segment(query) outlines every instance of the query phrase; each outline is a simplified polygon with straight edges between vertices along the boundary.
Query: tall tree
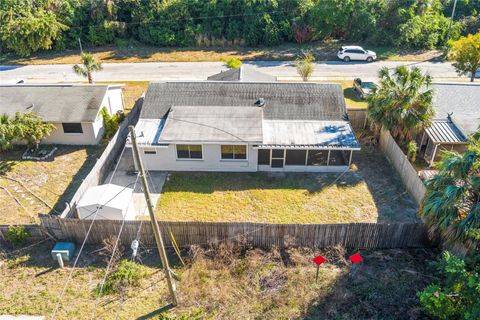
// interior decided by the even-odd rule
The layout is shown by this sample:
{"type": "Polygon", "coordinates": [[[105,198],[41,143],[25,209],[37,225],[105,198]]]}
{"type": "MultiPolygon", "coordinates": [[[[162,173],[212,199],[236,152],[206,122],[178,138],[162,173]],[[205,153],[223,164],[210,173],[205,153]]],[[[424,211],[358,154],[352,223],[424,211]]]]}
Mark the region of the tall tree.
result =
{"type": "Polygon", "coordinates": [[[423,129],[429,125],[434,114],[433,109],[433,92],[430,88],[432,80],[431,76],[424,74],[417,66],[409,69],[405,66],[398,66],[391,75],[388,68],[384,67],[378,71],[380,80],[379,86],[375,86],[368,98],[369,107],[368,114],[369,118],[381,127],[391,131],[392,135],[403,140],[410,140],[414,132],[423,129]]]}
{"type": "Polygon", "coordinates": [[[470,74],[470,81],[473,82],[474,81],[476,72],[480,69],[480,32],[478,32],[474,35],[470,34],[465,37],[462,37],[453,43],[451,51],[451,59],[456,60],[453,64],[459,74],[463,75],[470,74]]]}
{"type": "Polygon", "coordinates": [[[93,80],[92,73],[96,71],[101,71],[103,68],[101,63],[96,61],[93,55],[89,53],[82,53],[81,55],[82,65],[77,64],[73,66],[73,70],[75,73],[87,78],[89,83],[92,84],[93,80]]]}
{"type": "Polygon", "coordinates": [[[434,231],[442,231],[445,239],[450,242],[470,240],[480,240],[480,132],[478,132],[470,138],[468,150],[462,154],[451,152],[445,152],[439,166],[439,173],[426,182],[427,191],[420,212],[428,226],[434,231]]]}

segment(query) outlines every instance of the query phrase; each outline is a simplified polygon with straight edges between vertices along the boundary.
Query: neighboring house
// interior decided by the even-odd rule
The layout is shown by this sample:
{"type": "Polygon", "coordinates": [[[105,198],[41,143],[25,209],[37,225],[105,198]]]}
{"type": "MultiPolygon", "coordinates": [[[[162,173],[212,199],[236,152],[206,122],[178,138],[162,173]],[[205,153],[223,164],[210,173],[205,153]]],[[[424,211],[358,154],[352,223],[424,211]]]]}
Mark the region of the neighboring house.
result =
{"type": "Polygon", "coordinates": [[[338,172],[348,170],[351,162],[353,151],[359,150],[360,146],[346,117],[346,108],[341,86],[337,84],[291,83],[200,82],[167,82],[163,83],[151,83],[146,94],[139,120],[136,126],[136,133],[145,165],[148,170],[183,171],[296,171],[338,172]]]}
{"type": "Polygon", "coordinates": [[[26,85],[18,84],[16,85],[0,85],[0,114],[6,114],[13,117],[17,112],[32,112],[42,117],[43,121],[54,124],[56,128],[51,134],[42,141],[44,143],[57,144],[90,145],[99,143],[103,136],[104,129],[103,124],[103,117],[99,114],[103,106],[112,115],[119,111],[123,111],[122,85],[36,85],[32,84],[26,85]]]}
{"type": "Polygon", "coordinates": [[[252,66],[247,65],[243,65],[239,68],[235,68],[226,70],[208,77],[207,80],[210,81],[227,81],[250,82],[276,82],[276,77],[269,75],[263,73],[255,70],[252,66]]]}
{"type": "Polygon", "coordinates": [[[433,85],[435,117],[430,127],[417,137],[417,141],[419,144],[419,154],[430,164],[440,159],[443,150],[462,152],[466,149],[468,136],[478,130],[480,125],[480,85],[467,83],[439,83],[433,85]]]}

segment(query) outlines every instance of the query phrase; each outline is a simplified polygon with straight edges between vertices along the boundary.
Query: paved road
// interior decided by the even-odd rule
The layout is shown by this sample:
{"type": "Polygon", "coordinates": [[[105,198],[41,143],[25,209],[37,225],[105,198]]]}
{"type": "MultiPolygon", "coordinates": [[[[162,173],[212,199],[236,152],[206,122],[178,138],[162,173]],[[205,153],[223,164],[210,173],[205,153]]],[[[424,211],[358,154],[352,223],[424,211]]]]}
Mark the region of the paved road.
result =
{"type": "MultiPolygon", "coordinates": [[[[205,80],[208,76],[219,72],[225,69],[222,62],[180,62],[174,63],[157,62],[153,63],[103,63],[104,70],[94,75],[95,81],[160,80],[205,80]]],[[[379,68],[383,66],[390,68],[403,64],[418,66],[429,73],[439,81],[450,81],[458,79],[457,75],[450,62],[396,62],[392,61],[368,63],[360,62],[323,61],[316,63],[315,71],[313,77],[320,79],[344,78],[349,79],[360,77],[364,79],[374,79],[379,68]]],[[[63,65],[37,65],[15,66],[0,66],[0,83],[5,83],[14,79],[23,79],[27,82],[59,82],[84,81],[84,79],[72,73],[72,65],[63,65]]],[[[294,77],[298,75],[292,62],[272,61],[245,62],[262,72],[279,77],[294,77]]]]}

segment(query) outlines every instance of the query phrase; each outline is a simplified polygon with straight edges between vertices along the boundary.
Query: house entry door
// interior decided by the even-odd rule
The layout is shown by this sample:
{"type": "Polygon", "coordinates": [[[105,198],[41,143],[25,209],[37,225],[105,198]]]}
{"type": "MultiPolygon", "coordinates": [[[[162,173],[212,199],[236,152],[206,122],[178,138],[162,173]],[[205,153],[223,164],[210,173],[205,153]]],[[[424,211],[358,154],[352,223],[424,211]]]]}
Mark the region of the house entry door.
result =
{"type": "Polygon", "coordinates": [[[272,149],[271,152],[271,168],[282,168],[284,167],[285,157],[285,149],[272,149]]]}

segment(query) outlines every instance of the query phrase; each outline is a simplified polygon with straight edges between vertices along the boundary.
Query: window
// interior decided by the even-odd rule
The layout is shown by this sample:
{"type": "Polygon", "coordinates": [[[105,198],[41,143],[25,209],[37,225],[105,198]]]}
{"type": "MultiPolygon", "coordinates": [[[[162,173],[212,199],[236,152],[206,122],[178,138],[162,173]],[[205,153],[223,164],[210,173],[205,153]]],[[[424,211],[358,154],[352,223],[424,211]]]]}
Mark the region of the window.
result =
{"type": "Polygon", "coordinates": [[[288,150],[287,148],[286,152],[285,165],[305,165],[306,163],[306,150],[288,150]]]}
{"type": "Polygon", "coordinates": [[[62,123],[62,125],[64,133],[83,133],[83,131],[81,123],[62,123]]]}
{"type": "Polygon", "coordinates": [[[202,154],[202,145],[176,145],[177,151],[177,158],[180,159],[202,159],[203,155],[202,154]]]}
{"type": "Polygon", "coordinates": [[[226,160],[231,159],[236,160],[240,160],[247,159],[247,146],[245,145],[221,145],[221,159],[226,160]]]}
{"type": "Polygon", "coordinates": [[[324,150],[309,150],[308,153],[307,165],[326,166],[327,164],[328,155],[328,151],[324,150]]]}
{"type": "Polygon", "coordinates": [[[258,149],[258,165],[270,165],[270,150],[268,149],[258,149]]]}

